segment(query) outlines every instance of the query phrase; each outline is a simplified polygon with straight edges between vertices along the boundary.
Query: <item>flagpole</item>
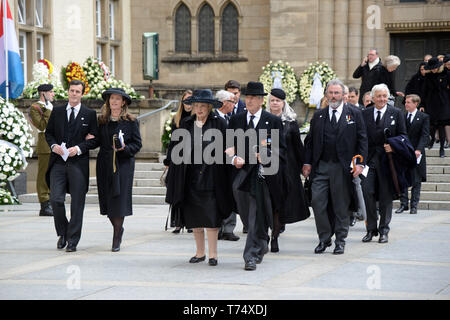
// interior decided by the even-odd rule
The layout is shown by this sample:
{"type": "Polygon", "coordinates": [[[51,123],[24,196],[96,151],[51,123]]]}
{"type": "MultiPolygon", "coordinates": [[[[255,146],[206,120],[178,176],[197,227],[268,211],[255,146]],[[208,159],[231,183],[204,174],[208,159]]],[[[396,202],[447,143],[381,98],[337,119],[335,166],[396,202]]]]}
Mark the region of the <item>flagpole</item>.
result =
{"type": "Polygon", "coordinates": [[[9,102],[9,65],[8,52],[7,31],[7,0],[2,0],[3,10],[3,31],[4,39],[5,55],[6,83],[5,94],[6,102],[9,102]]]}

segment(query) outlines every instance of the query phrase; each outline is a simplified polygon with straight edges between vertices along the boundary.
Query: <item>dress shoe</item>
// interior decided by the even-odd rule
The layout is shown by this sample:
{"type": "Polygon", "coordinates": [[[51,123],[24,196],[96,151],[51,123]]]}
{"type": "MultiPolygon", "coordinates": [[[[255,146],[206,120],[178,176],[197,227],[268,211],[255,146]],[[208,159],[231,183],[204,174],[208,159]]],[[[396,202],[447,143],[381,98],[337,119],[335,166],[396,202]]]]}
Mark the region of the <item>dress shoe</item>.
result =
{"type": "Polygon", "coordinates": [[[122,237],[124,232],[124,229],[123,226],[118,237],[113,237],[113,239],[112,252],[116,252],[120,251],[120,246],[122,241],[122,237]]]}
{"type": "Polygon", "coordinates": [[[429,149],[433,149],[432,148],[435,142],[435,139],[433,138],[431,138],[428,146],[429,149]]]}
{"type": "Polygon", "coordinates": [[[193,233],[193,230],[191,229],[187,229],[187,233],[193,233]]]}
{"type": "Polygon", "coordinates": [[[76,245],[69,243],[68,244],[66,250],[66,252],[76,252],[76,245]]]}
{"type": "Polygon", "coordinates": [[[280,234],[284,232],[285,230],[285,224],[282,224],[279,232],[280,234]]]}
{"type": "Polygon", "coordinates": [[[314,251],[316,254],[323,253],[326,249],[328,247],[332,245],[331,241],[327,242],[320,242],[318,246],[316,247],[314,251]]]}
{"type": "Polygon", "coordinates": [[[344,248],[345,246],[341,244],[336,244],[335,248],[333,252],[333,254],[337,255],[339,254],[343,254],[344,252],[344,248]]]}
{"type": "Polygon", "coordinates": [[[210,258],[208,262],[209,265],[212,266],[217,266],[218,262],[218,260],[214,258],[210,258]]]}
{"type": "Polygon", "coordinates": [[[445,150],[442,148],[440,148],[439,154],[441,158],[445,158],[445,150]]]}
{"type": "Polygon", "coordinates": [[[58,249],[62,249],[66,246],[67,242],[66,238],[64,237],[66,236],[60,236],[58,241],[57,243],[57,247],[58,249]]]}
{"type": "Polygon", "coordinates": [[[242,233],[243,232],[245,234],[249,233],[248,232],[247,228],[244,226],[243,229],[242,233]]]}
{"type": "Polygon", "coordinates": [[[53,216],[53,211],[51,206],[50,201],[45,201],[40,204],[41,206],[40,213],[39,211],[39,216],[53,216]]]}
{"type": "Polygon", "coordinates": [[[246,262],[245,265],[244,269],[248,271],[252,271],[256,270],[256,265],[255,261],[251,260],[250,260],[246,262]]]}
{"type": "Polygon", "coordinates": [[[378,242],[381,243],[387,243],[388,241],[388,235],[386,234],[380,234],[380,236],[378,242]]]}
{"type": "Polygon", "coordinates": [[[410,214],[417,214],[417,208],[413,207],[412,207],[410,211],[410,214]]]}
{"type": "Polygon", "coordinates": [[[279,238],[272,238],[271,241],[270,245],[271,247],[270,251],[273,252],[279,252],[278,239],[279,238]]]}
{"type": "Polygon", "coordinates": [[[403,212],[403,211],[407,211],[409,210],[408,206],[401,205],[400,208],[395,211],[395,213],[399,214],[403,212]]]}
{"type": "Polygon", "coordinates": [[[182,228],[180,227],[176,227],[172,232],[172,233],[177,234],[179,234],[180,233],[182,228]]]}
{"type": "Polygon", "coordinates": [[[351,218],[350,216],[350,226],[354,226],[356,223],[356,217],[352,216],[351,218]]]}
{"type": "Polygon", "coordinates": [[[378,232],[376,231],[368,231],[366,235],[363,237],[362,242],[369,242],[371,241],[373,237],[378,235],[378,232]]]}
{"type": "Polygon", "coordinates": [[[195,257],[192,257],[189,261],[189,263],[198,263],[204,261],[205,261],[206,257],[207,256],[199,257],[193,256],[195,257]]]}
{"type": "Polygon", "coordinates": [[[237,241],[241,238],[237,236],[233,233],[224,233],[223,232],[221,240],[222,239],[223,240],[233,241],[237,241]]]}

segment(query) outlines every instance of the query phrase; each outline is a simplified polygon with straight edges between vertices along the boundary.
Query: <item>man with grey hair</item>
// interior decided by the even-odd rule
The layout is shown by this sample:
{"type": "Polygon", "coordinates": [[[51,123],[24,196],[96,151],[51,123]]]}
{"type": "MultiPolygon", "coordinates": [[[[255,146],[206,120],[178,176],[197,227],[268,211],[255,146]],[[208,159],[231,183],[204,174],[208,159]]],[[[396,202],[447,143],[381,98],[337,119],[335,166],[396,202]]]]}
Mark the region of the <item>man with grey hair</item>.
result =
{"type": "Polygon", "coordinates": [[[400,110],[394,107],[388,105],[389,89],[387,85],[383,84],[379,84],[372,88],[371,94],[374,106],[366,108],[363,112],[363,116],[367,127],[368,143],[368,151],[367,164],[369,168],[367,176],[363,181],[362,186],[366,208],[367,216],[367,233],[362,240],[364,242],[370,242],[374,236],[380,235],[378,242],[383,243],[388,242],[389,225],[392,215],[394,188],[391,177],[387,174],[383,167],[382,159],[386,152],[392,152],[390,145],[385,143],[385,130],[389,130],[391,137],[407,134],[404,116],[400,110]],[[378,228],[377,226],[377,198],[379,202],[379,210],[380,220],[378,228]]]}
{"type": "Polygon", "coordinates": [[[305,164],[302,170],[305,177],[311,176],[312,186],[312,206],[314,213],[315,221],[320,243],[315,249],[315,253],[323,253],[331,244],[331,236],[336,235],[334,254],[343,254],[349,227],[349,216],[351,200],[353,192],[352,178],[362,173],[367,153],[367,139],[366,130],[361,111],[348,103],[344,103],[344,85],[341,81],[336,79],[329,82],[326,89],[326,95],[329,106],[316,112],[311,120],[310,131],[305,140],[305,164]],[[353,172],[351,168],[352,158],[357,155],[361,155],[363,159],[355,167],[353,172]],[[331,210],[333,214],[329,217],[331,210]]]}
{"type": "MultiPolygon", "coordinates": [[[[222,107],[213,111],[217,116],[225,120],[228,128],[228,125],[230,118],[229,114],[232,113],[235,105],[235,95],[229,91],[221,90],[216,93],[216,99],[223,103],[222,107]]],[[[226,219],[222,221],[222,225],[218,233],[218,239],[221,240],[236,241],[240,239],[238,236],[234,234],[234,230],[236,226],[236,213],[233,211],[230,216],[226,219]]],[[[231,171],[229,176],[231,177],[231,171]]]]}
{"type": "Polygon", "coordinates": [[[371,49],[368,54],[354,72],[352,77],[355,79],[361,78],[360,94],[360,98],[359,103],[363,105],[362,97],[365,93],[371,90],[374,85],[378,84],[383,83],[382,74],[383,76],[383,66],[379,57],[377,49],[371,49]]]}

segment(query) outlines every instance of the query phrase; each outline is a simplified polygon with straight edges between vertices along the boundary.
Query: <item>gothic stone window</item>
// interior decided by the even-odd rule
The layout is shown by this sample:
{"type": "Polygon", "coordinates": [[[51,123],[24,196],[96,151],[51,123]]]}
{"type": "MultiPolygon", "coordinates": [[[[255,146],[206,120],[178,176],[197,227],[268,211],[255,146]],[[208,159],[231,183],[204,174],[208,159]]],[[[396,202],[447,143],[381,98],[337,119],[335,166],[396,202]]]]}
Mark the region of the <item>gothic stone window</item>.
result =
{"type": "Polygon", "coordinates": [[[235,7],[231,2],[225,8],[222,15],[221,19],[222,31],[222,52],[227,53],[238,53],[238,13],[235,7]]]}
{"type": "Polygon", "coordinates": [[[182,3],[176,11],[175,20],[175,51],[178,53],[191,53],[191,15],[188,8],[182,3]]]}
{"type": "Polygon", "coordinates": [[[204,4],[199,13],[198,20],[199,48],[199,52],[204,53],[214,53],[214,13],[211,7],[207,4],[204,4]]]}

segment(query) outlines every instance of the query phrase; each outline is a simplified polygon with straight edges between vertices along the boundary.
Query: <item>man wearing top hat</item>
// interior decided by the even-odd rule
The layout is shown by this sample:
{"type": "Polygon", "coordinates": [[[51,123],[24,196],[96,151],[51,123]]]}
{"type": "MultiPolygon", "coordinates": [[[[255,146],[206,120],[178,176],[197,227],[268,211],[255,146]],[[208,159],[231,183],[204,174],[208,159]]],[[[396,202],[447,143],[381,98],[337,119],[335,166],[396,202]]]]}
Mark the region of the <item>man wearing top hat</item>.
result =
{"type": "Polygon", "coordinates": [[[282,167],[285,160],[285,152],[286,148],[283,133],[282,135],[283,125],[280,118],[262,109],[265,93],[263,84],[259,82],[249,82],[245,91],[246,111],[235,115],[230,119],[228,128],[234,130],[235,134],[232,162],[235,168],[233,175],[233,193],[238,212],[248,232],[243,256],[245,264],[245,270],[256,270],[256,264],[261,263],[264,255],[268,250],[268,229],[272,222],[272,206],[271,199],[279,200],[280,195],[274,193],[282,189],[276,185],[281,172],[281,168],[273,175],[264,175],[260,157],[255,157],[255,153],[263,152],[263,147],[272,146],[271,151],[273,156],[271,164],[278,160],[279,168],[282,167]],[[246,136],[236,136],[236,130],[243,129],[246,136]],[[238,148],[242,138],[244,141],[244,152],[238,148]],[[275,130],[278,130],[279,141],[274,141],[277,135],[275,130]],[[265,129],[268,136],[263,135],[265,129]],[[257,135],[253,140],[251,135],[257,135]]]}
{"type": "Polygon", "coordinates": [[[53,216],[53,211],[50,202],[50,191],[45,179],[45,175],[47,170],[50,157],[50,149],[45,139],[45,132],[53,107],[52,103],[55,95],[52,84],[43,84],[38,87],[39,100],[31,105],[28,112],[29,118],[31,123],[38,131],[38,139],[36,147],[36,152],[38,159],[38,169],[36,183],[37,194],[41,207],[39,214],[41,216],[53,216]]]}
{"type": "Polygon", "coordinates": [[[51,114],[45,134],[47,142],[52,151],[46,177],[47,183],[50,187],[51,192],[50,199],[53,209],[56,232],[59,237],[57,248],[62,249],[67,245],[66,252],[74,252],[81,237],[82,221],[86,194],[88,190],[89,174],[89,150],[96,147],[96,138],[86,140],[88,134],[98,137],[98,130],[96,112],[81,104],[81,100],[85,89],[84,81],[74,80],[69,83],[68,96],[68,104],[54,108],[51,114]],[[65,205],[66,192],[71,194],[70,221],[66,218],[65,205]]]}

